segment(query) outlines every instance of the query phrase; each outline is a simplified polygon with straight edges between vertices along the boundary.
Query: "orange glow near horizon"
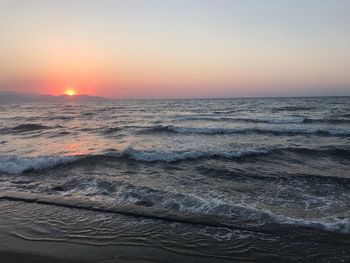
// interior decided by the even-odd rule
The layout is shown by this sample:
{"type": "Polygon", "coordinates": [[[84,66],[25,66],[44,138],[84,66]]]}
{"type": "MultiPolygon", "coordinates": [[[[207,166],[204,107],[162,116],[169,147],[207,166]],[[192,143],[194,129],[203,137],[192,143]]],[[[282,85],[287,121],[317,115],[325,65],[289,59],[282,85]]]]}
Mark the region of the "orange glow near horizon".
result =
{"type": "Polygon", "coordinates": [[[77,94],[75,90],[71,88],[69,88],[65,90],[64,94],[69,96],[73,96],[77,94]]]}
{"type": "Polygon", "coordinates": [[[121,99],[229,97],[350,95],[350,44],[349,23],[350,1],[316,1],[312,4],[305,4],[306,1],[263,1],[202,1],[200,6],[196,0],[180,1],[148,1],[45,1],[0,0],[0,85],[0,89],[15,92],[69,97],[72,101],[83,95],[121,99]]]}

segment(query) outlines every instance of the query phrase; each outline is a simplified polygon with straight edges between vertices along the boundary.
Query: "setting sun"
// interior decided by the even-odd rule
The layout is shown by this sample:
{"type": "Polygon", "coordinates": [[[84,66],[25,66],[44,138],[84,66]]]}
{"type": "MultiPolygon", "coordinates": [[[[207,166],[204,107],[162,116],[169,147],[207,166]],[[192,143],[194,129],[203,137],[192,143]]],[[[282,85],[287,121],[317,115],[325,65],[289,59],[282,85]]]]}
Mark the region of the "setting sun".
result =
{"type": "Polygon", "coordinates": [[[65,90],[64,94],[69,96],[73,96],[76,95],[76,91],[73,89],[69,89],[65,90]]]}

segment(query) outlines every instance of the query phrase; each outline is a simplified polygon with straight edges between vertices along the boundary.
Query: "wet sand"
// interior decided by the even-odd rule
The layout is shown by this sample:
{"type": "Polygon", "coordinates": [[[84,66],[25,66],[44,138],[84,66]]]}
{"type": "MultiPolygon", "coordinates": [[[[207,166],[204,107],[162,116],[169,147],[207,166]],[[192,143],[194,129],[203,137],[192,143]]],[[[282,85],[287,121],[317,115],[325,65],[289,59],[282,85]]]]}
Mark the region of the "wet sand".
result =
{"type": "MultiPolygon", "coordinates": [[[[217,262],[350,262],[350,235],[299,227],[289,228],[265,226],[260,228],[243,230],[243,225],[237,225],[237,229],[220,226],[216,227],[186,222],[172,222],[164,220],[141,217],[126,216],[116,212],[99,211],[97,206],[98,202],[87,202],[84,209],[82,202],[79,209],[60,205],[58,199],[56,204],[32,203],[19,200],[8,200],[0,199],[0,259],[0,263],[21,262],[35,263],[48,262],[78,262],[217,262]],[[88,204],[96,210],[90,210],[88,204]]],[[[49,201],[50,197],[38,197],[37,199],[49,201]]]]}
{"type": "Polygon", "coordinates": [[[46,262],[55,263],[59,263],[63,262],[68,263],[80,263],[87,262],[89,261],[83,260],[78,260],[76,259],[72,260],[45,256],[37,254],[22,253],[10,251],[1,251],[0,254],[0,262],[9,263],[17,263],[21,262],[36,263],[48,263],[46,262]]]}

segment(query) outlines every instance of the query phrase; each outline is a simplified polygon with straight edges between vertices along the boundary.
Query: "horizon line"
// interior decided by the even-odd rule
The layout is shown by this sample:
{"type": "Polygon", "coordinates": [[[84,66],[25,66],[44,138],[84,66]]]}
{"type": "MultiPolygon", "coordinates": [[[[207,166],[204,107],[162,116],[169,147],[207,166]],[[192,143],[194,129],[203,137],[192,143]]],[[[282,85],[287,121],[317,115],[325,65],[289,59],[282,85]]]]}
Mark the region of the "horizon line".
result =
{"type": "Polygon", "coordinates": [[[215,99],[219,100],[230,99],[262,99],[267,98],[265,99],[272,98],[318,98],[327,97],[331,98],[344,97],[350,97],[350,94],[333,95],[329,95],[325,94],[326,95],[287,95],[283,96],[279,95],[273,95],[251,96],[229,96],[225,97],[221,96],[215,97],[164,97],[156,98],[148,97],[134,98],[130,97],[122,98],[112,97],[108,97],[97,95],[82,94],[78,94],[71,96],[66,94],[54,95],[50,94],[32,93],[19,92],[4,90],[0,90],[0,98],[3,93],[10,93],[18,95],[40,96],[59,97],[65,97],[70,98],[86,96],[87,97],[93,97],[100,98],[108,100],[162,100],[202,100],[215,99]]]}

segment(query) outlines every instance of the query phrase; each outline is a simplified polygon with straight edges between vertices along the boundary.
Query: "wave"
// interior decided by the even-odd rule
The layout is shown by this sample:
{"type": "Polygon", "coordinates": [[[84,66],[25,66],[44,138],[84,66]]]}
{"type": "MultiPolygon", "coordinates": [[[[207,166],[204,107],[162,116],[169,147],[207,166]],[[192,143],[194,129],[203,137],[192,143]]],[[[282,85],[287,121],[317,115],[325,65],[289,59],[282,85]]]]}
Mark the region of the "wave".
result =
{"type": "Polygon", "coordinates": [[[66,131],[59,131],[54,133],[53,133],[49,135],[48,134],[48,138],[57,138],[67,136],[74,134],[76,134],[76,132],[66,131]]]}
{"type": "Polygon", "coordinates": [[[7,156],[0,156],[0,172],[12,174],[20,174],[29,170],[37,171],[54,168],[57,166],[68,164],[75,162],[80,162],[83,164],[86,162],[90,163],[92,159],[99,161],[104,161],[105,158],[127,158],[131,160],[145,162],[175,162],[198,159],[214,158],[231,159],[238,159],[271,155],[280,155],[284,153],[293,153],[311,156],[335,156],[341,158],[347,158],[350,154],[350,149],[332,148],[317,149],[292,147],[270,147],[250,148],[242,150],[230,151],[204,151],[198,150],[178,151],[152,150],[143,150],[135,149],[130,145],[121,151],[111,149],[101,154],[89,155],[61,156],[47,156],[29,157],[7,156]]]}
{"type": "Polygon", "coordinates": [[[175,151],[162,151],[164,150],[154,151],[140,150],[134,149],[131,145],[122,151],[109,150],[103,154],[89,155],[61,156],[48,156],[28,157],[6,156],[0,156],[0,172],[3,172],[11,174],[20,174],[27,171],[38,171],[53,168],[57,166],[77,162],[91,162],[92,158],[102,162],[106,158],[126,158],[137,161],[148,162],[174,162],[197,159],[208,158],[215,158],[236,159],[251,156],[255,156],[269,153],[268,149],[249,149],[238,151],[225,152],[205,151],[199,151],[193,150],[177,152],[175,151]]]}
{"type": "Polygon", "coordinates": [[[173,151],[152,151],[136,150],[130,146],[122,152],[117,155],[120,156],[125,156],[138,161],[151,162],[174,162],[184,160],[206,158],[219,157],[228,159],[241,158],[247,156],[251,156],[264,154],[268,154],[270,152],[266,149],[249,149],[238,151],[228,151],[224,152],[210,151],[201,151],[193,150],[177,152],[173,151]]]}
{"type": "Polygon", "coordinates": [[[103,130],[103,134],[113,134],[122,130],[122,128],[118,127],[108,127],[110,128],[106,128],[103,130]]]}
{"type": "Polygon", "coordinates": [[[245,156],[250,156],[269,153],[268,151],[263,149],[256,149],[240,151],[224,152],[216,152],[194,151],[196,150],[182,152],[166,151],[150,151],[136,150],[130,146],[121,152],[117,151],[111,151],[98,155],[87,155],[65,156],[48,156],[28,157],[6,156],[0,156],[0,172],[12,174],[20,174],[27,171],[38,171],[53,168],[57,166],[72,163],[77,161],[82,162],[86,161],[90,163],[91,159],[103,160],[103,158],[128,158],[136,161],[151,162],[175,162],[183,160],[218,157],[231,159],[234,158],[241,158],[245,156]]]}
{"type": "Polygon", "coordinates": [[[350,119],[336,119],[338,118],[330,119],[323,119],[309,118],[305,118],[303,121],[304,124],[310,123],[323,124],[350,124],[350,119]]]}
{"type": "Polygon", "coordinates": [[[344,148],[323,148],[317,149],[302,147],[270,147],[248,148],[243,150],[223,151],[207,150],[209,151],[198,150],[176,151],[154,150],[141,150],[133,148],[131,144],[121,151],[116,151],[111,149],[103,154],[104,155],[89,156],[89,158],[101,158],[105,157],[120,158],[126,158],[137,161],[148,162],[174,162],[198,159],[216,158],[229,159],[237,159],[273,155],[280,155],[284,153],[292,153],[311,156],[333,156],[341,158],[346,158],[350,156],[350,149],[344,148]]]}
{"type": "Polygon", "coordinates": [[[208,121],[219,122],[221,121],[250,123],[271,124],[313,124],[311,123],[320,124],[350,124],[350,119],[340,118],[316,118],[294,117],[290,117],[281,119],[257,118],[253,118],[235,117],[215,115],[211,116],[212,115],[193,115],[183,116],[175,116],[175,119],[185,121],[189,120],[194,121],[208,121]]]}
{"type": "Polygon", "coordinates": [[[273,113],[274,112],[289,111],[293,112],[296,111],[307,111],[315,109],[315,107],[301,106],[296,107],[294,106],[285,106],[283,107],[276,107],[272,108],[273,113]]]}
{"type": "Polygon", "coordinates": [[[218,115],[214,116],[206,115],[205,116],[201,115],[191,115],[187,116],[179,116],[175,118],[178,120],[182,120],[184,121],[188,120],[197,121],[195,120],[202,121],[218,121],[218,122],[222,121],[237,122],[254,123],[285,124],[301,124],[304,122],[304,118],[300,117],[291,118],[279,119],[275,119],[253,118],[234,117],[226,116],[222,116],[218,115]]]}
{"type": "Polygon", "coordinates": [[[83,116],[94,116],[95,114],[95,112],[85,112],[80,114],[83,116]]]}
{"type": "Polygon", "coordinates": [[[28,157],[6,156],[0,156],[0,172],[3,172],[11,174],[20,174],[26,171],[33,170],[38,171],[55,167],[64,164],[71,163],[77,160],[79,156],[45,156],[31,157],[33,158],[28,157]]]}
{"type": "Polygon", "coordinates": [[[280,152],[278,153],[285,152],[289,152],[301,154],[316,155],[330,156],[345,157],[349,157],[350,155],[350,149],[346,148],[321,148],[317,149],[302,147],[284,147],[274,150],[275,153],[280,152]]]}
{"type": "Polygon", "coordinates": [[[66,115],[53,115],[55,116],[44,117],[42,118],[49,121],[60,120],[72,120],[76,118],[76,116],[66,115]]]}
{"type": "Polygon", "coordinates": [[[34,124],[28,123],[30,124],[21,124],[17,126],[10,128],[6,128],[2,130],[7,132],[12,131],[17,132],[21,132],[36,131],[41,130],[50,129],[51,127],[40,124],[34,124]]]}
{"type": "Polygon", "coordinates": [[[90,156],[99,158],[104,157],[127,158],[138,161],[151,162],[174,162],[188,160],[210,158],[237,159],[260,156],[264,156],[272,154],[293,153],[312,156],[329,156],[346,157],[350,156],[350,149],[344,148],[323,148],[317,149],[302,147],[270,147],[248,148],[243,150],[229,151],[214,151],[216,150],[208,151],[198,150],[176,151],[154,150],[141,150],[133,148],[130,143],[125,149],[118,151],[111,149],[102,155],[90,156]]]}
{"type": "Polygon", "coordinates": [[[184,127],[169,125],[165,126],[161,125],[155,125],[157,126],[152,126],[145,129],[141,132],[147,133],[154,132],[171,132],[183,134],[205,134],[209,135],[222,134],[241,134],[254,133],[263,134],[286,135],[309,135],[316,134],[314,135],[335,136],[350,136],[350,129],[344,128],[313,128],[283,127],[278,126],[274,127],[266,127],[238,128],[204,127],[184,127]]]}

